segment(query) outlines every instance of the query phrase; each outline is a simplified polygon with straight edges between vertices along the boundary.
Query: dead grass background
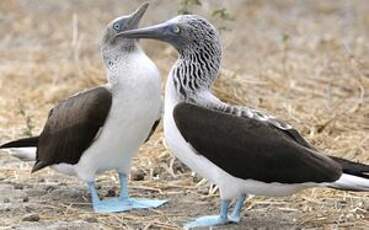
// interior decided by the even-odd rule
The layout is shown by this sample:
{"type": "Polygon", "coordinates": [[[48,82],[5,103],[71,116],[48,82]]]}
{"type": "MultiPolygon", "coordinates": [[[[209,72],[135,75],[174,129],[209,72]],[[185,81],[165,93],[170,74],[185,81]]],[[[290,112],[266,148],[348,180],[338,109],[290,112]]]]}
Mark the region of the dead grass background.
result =
{"type": "MultiPolygon", "coordinates": [[[[223,70],[214,88],[217,95],[227,101],[259,108],[287,120],[296,127],[315,145],[323,151],[350,159],[369,163],[369,4],[366,0],[312,1],[284,1],[248,0],[216,1],[202,0],[202,6],[192,7],[193,12],[209,18],[219,27],[227,27],[222,33],[224,48],[223,70]],[[211,16],[211,12],[222,7],[226,8],[234,20],[226,21],[211,16]]],[[[113,18],[132,11],[141,1],[113,0],[103,1],[71,0],[67,1],[35,0],[5,0],[0,2],[0,142],[30,134],[39,132],[50,108],[62,99],[80,90],[105,82],[105,76],[99,53],[98,44],[102,29],[113,18]]],[[[134,172],[142,170],[146,174],[144,180],[131,182],[132,193],[137,196],[149,196],[168,197],[172,200],[165,208],[151,211],[106,215],[98,215],[91,212],[87,192],[83,183],[74,178],[63,176],[49,170],[30,176],[30,163],[23,163],[9,156],[3,151],[0,156],[0,229],[33,229],[37,228],[66,229],[80,228],[93,229],[178,229],[184,221],[201,213],[214,213],[217,209],[217,196],[213,188],[195,176],[171,156],[164,146],[161,127],[151,140],[143,146],[134,164],[134,172]],[[21,220],[30,213],[37,213],[41,219],[34,223],[21,220]]],[[[228,226],[227,229],[261,228],[266,229],[307,228],[331,229],[344,228],[367,229],[369,225],[369,194],[340,192],[328,189],[310,189],[290,197],[280,198],[254,197],[247,201],[242,224],[238,226],[228,226]]],[[[171,48],[158,42],[144,41],[142,46],[160,68],[164,83],[168,70],[176,58],[176,52],[171,48]]],[[[181,1],[155,0],[145,16],[142,24],[147,25],[159,22],[176,15],[181,1]]],[[[106,191],[115,177],[109,173],[99,177],[102,194],[111,193],[116,190],[106,191]]]]}

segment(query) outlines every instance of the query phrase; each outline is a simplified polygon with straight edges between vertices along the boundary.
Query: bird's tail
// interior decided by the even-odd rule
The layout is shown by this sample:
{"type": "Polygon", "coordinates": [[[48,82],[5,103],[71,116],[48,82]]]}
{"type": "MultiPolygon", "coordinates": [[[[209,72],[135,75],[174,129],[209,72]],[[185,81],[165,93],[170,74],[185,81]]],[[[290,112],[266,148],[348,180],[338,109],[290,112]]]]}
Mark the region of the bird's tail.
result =
{"type": "Polygon", "coordinates": [[[328,184],[328,187],[330,187],[343,190],[356,191],[369,191],[369,165],[361,164],[363,163],[358,163],[343,159],[336,157],[332,157],[331,155],[331,158],[341,165],[343,172],[342,176],[336,181],[328,184]]]}
{"type": "Polygon", "coordinates": [[[33,137],[20,139],[6,143],[2,145],[0,145],[0,149],[11,149],[11,155],[24,161],[35,161],[36,157],[36,148],[38,144],[39,136],[35,136],[37,137],[33,137]]]}

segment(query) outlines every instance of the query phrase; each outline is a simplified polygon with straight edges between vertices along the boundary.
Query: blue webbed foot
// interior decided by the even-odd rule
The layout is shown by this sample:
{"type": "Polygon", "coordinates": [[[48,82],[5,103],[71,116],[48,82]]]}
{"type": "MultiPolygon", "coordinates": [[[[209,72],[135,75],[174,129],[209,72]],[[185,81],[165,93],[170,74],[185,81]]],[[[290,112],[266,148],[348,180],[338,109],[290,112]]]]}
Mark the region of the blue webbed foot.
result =
{"type": "Polygon", "coordinates": [[[109,198],[111,199],[101,200],[93,200],[93,207],[95,212],[100,213],[108,213],[121,212],[128,211],[133,209],[137,209],[156,208],[168,201],[162,200],[154,200],[136,199],[130,198],[126,199],[116,198],[109,198]]]}
{"type": "Polygon", "coordinates": [[[100,200],[96,200],[92,199],[92,203],[94,211],[97,213],[105,213],[122,212],[127,211],[132,209],[132,208],[129,202],[120,200],[121,199],[115,198],[110,198],[112,199],[100,200]]]}
{"type": "Polygon", "coordinates": [[[113,198],[102,200],[101,201],[96,190],[94,182],[88,182],[88,186],[91,194],[93,208],[95,212],[100,213],[106,213],[121,212],[128,211],[134,209],[139,209],[156,208],[167,202],[167,200],[160,200],[140,199],[130,198],[128,194],[127,184],[127,178],[125,174],[119,174],[121,189],[119,198],[113,198]]]}
{"type": "Polygon", "coordinates": [[[156,208],[166,203],[168,201],[166,200],[161,200],[143,199],[130,198],[128,199],[131,204],[133,209],[139,209],[152,208],[156,208]]]}
{"type": "Polygon", "coordinates": [[[190,229],[198,227],[209,227],[219,225],[223,225],[231,222],[228,218],[228,209],[230,202],[229,200],[223,200],[221,201],[220,210],[220,214],[215,216],[205,216],[198,218],[194,221],[185,224],[184,228],[186,229],[190,229]]]}
{"type": "Polygon", "coordinates": [[[222,225],[226,224],[230,222],[227,218],[222,217],[218,215],[214,216],[204,216],[199,218],[194,221],[188,223],[184,225],[184,229],[190,229],[198,227],[209,227],[218,225],[222,225]]]}
{"type": "Polygon", "coordinates": [[[121,190],[120,197],[119,199],[128,202],[130,205],[131,209],[139,209],[152,208],[156,208],[167,202],[167,200],[157,200],[145,199],[137,198],[139,199],[134,198],[130,198],[128,194],[128,181],[127,176],[123,173],[119,173],[119,177],[121,190]]]}

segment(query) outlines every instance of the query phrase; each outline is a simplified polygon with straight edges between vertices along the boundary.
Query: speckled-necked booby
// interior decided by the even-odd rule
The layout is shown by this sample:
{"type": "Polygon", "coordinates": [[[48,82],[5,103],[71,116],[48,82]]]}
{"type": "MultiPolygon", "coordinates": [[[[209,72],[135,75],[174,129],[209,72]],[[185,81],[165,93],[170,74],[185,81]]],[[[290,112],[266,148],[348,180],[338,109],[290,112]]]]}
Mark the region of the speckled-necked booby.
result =
{"type": "Polygon", "coordinates": [[[50,111],[47,121],[41,134],[35,137],[18,140],[2,145],[0,148],[36,147],[36,161],[31,172],[35,172],[45,167],[50,166],[56,170],[66,174],[75,175],[87,182],[91,193],[94,210],[98,212],[116,212],[129,210],[133,208],[147,208],[158,207],[166,201],[137,199],[129,198],[127,187],[127,175],[130,169],[132,157],[138,150],[139,146],[148,139],[161,117],[161,84],[159,72],[156,66],[145,54],[137,44],[135,40],[123,38],[119,33],[137,27],[148,6],[148,2],[140,6],[132,15],[119,17],[108,24],[104,33],[101,50],[104,63],[106,67],[108,83],[104,85],[77,94],[61,102],[50,111]],[[119,199],[100,200],[96,191],[94,182],[95,174],[112,169],[118,170],[121,188],[119,199]]]}
{"type": "Polygon", "coordinates": [[[303,189],[315,186],[324,186],[341,189],[357,191],[369,191],[369,166],[334,157],[321,154],[302,137],[299,132],[288,124],[271,116],[247,107],[231,105],[223,102],[211,93],[210,89],[218,74],[221,60],[221,46],[219,36],[215,28],[205,19],[199,16],[190,15],[176,17],[159,25],[123,32],[123,36],[130,38],[149,38],[156,39],[170,43],[179,51],[179,57],[170,72],[166,87],[164,121],[165,138],[168,146],[176,156],[193,170],[219,186],[221,199],[220,215],[214,216],[208,216],[202,217],[186,225],[187,228],[216,225],[231,222],[240,222],[240,211],[247,194],[278,196],[291,194],[303,189]],[[229,203],[233,199],[237,199],[233,212],[228,216],[229,203]]]}

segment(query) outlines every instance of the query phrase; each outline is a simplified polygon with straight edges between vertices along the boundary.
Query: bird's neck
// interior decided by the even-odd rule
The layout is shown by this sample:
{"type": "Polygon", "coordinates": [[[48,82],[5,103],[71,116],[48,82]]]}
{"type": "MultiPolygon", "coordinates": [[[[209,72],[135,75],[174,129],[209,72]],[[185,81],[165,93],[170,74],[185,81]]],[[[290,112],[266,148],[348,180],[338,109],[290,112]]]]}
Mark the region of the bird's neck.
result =
{"type": "Polygon", "coordinates": [[[127,87],[127,84],[130,85],[136,84],[137,79],[134,73],[136,67],[140,65],[140,58],[144,58],[146,57],[144,53],[140,47],[135,45],[127,49],[117,48],[103,51],[103,58],[107,73],[107,79],[113,90],[114,91],[119,91],[119,89],[127,87]]]}
{"type": "Polygon", "coordinates": [[[212,49],[205,47],[201,47],[197,49],[188,50],[180,52],[179,57],[176,62],[171,71],[170,75],[172,83],[172,86],[176,92],[177,96],[182,100],[187,100],[191,101],[196,100],[196,98],[204,92],[208,92],[211,88],[212,84],[217,78],[220,66],[221,59],[221,55],[220,50],[212,49]]]}
{"type": "Polygon", "coordinates": [[[125,58],[131,54],[136,52],[139,48],[135,42],[134,40],[128,40],[123,42],[122,42],[118,45],[108,45],[102,46],[101,51],[104,64],[107,69],[115,68],[117,64],[121,63],[125,58]]]}

